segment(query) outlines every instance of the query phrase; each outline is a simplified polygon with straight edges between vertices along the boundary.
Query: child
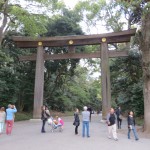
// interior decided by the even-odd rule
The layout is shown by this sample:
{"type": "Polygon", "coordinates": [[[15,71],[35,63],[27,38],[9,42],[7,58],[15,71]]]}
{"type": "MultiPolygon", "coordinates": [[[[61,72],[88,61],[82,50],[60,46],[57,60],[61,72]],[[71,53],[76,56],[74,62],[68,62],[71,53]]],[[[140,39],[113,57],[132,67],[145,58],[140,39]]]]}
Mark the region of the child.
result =
{"type": "Polygon", "coordinates": [[[58,125],[61,125],[62,130],[64,126],[64,122],[59,116],[58,121],[58,125]]]}

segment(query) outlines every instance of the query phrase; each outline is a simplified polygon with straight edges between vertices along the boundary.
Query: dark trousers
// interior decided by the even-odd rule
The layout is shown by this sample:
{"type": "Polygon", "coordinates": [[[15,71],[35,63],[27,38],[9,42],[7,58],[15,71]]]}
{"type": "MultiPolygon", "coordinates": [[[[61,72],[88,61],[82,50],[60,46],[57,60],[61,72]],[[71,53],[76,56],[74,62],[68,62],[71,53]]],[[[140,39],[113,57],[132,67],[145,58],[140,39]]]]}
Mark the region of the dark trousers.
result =
{"type": "Polygon", "coordinates": [[[75,134],[78,134],[78,127],[80,126],[75,126],[75,134]]]}
{"type": "Polygon", "coordinates": [[[121,129],[122,119],[118,118],[117,117],[117,121],[118,129],[121,129]]]}
{"type": "Polygon", "coordinates": [[[42,127],[41,132],[45,132],[45,124],[47,120],[45,119],[43,120],[42,121],[42,127]]]}

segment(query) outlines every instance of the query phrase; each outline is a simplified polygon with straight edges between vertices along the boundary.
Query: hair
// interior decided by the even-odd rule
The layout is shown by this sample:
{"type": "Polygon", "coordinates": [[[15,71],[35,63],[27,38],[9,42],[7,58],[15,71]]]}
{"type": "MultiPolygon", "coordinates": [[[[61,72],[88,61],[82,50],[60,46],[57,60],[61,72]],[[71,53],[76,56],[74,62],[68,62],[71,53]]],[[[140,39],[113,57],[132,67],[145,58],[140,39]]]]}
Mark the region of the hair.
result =
{"type": "Polygon", "coordinates": [[[85,106],[83,108],[85,112],[87,110],[87,106],[85,106]]]}
{"type": "Polygon", "coordinates": [[[5,109],[6,108],[2,107],[1,106],[0,111],[5,111],[5,109]]]}
{"type": "Polygon", "coordinates": [[[11,108],[12,105],[10,104],[9,103],[8,108],[11,108]]]}

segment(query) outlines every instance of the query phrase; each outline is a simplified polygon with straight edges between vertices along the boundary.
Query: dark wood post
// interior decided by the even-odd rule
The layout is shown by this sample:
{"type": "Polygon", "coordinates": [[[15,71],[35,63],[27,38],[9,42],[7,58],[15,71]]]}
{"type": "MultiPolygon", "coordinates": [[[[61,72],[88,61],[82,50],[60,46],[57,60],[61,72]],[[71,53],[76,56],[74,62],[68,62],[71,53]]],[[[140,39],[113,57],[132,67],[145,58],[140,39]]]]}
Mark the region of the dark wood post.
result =
{"type": "Polygon", "coordinates": [[[39,119],[41,116],[41,107],[43,104],[43,94],[44,78],[44,52],[42,44],[42,42],[38,42],[37,55],[36,62],[36,66],[35,81],[34,96],[34,105],[33,118],[35,119],[39,119]]]}
{"type": "Polygon", "coordinates": [[[106,40],[106,38],[102,38],[101,49],[101,72],[102,88],[102,119],[104,119],[105,120],[109,109],[111,106],[110,102],[111,100],[110,82],[110,76],[109,63],[108,48],[108,44],[106,40]]]}

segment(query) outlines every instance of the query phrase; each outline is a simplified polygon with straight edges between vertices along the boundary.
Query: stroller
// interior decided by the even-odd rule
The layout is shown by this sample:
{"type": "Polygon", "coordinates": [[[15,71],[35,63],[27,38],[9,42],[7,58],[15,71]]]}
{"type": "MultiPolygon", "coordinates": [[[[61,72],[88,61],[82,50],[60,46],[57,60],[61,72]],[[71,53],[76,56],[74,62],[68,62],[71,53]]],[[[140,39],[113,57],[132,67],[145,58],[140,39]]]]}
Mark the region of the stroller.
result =
{"type": "Polygon", "coordinates": [[[51,132],[57,131],[62,132],[63,130],[63,124],[60,122],[60,118],[58,118],[58,121],[54,120],[53,117],[51,117],[46,121],[48,121],[48,125],[52,126],[51,127],[51,132]]]}

